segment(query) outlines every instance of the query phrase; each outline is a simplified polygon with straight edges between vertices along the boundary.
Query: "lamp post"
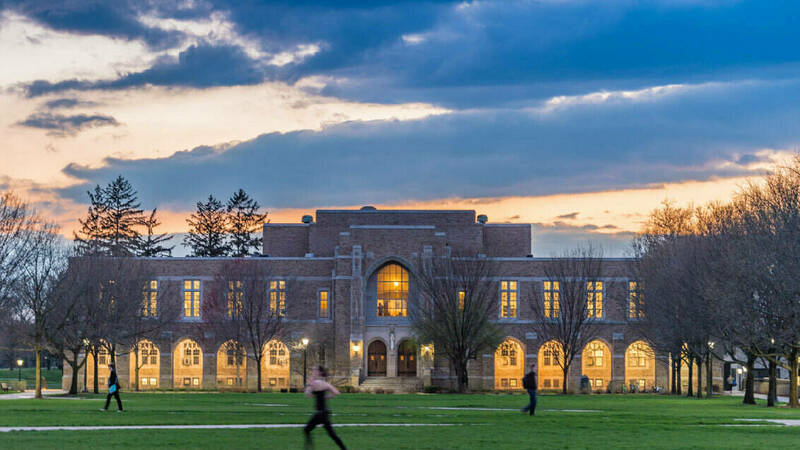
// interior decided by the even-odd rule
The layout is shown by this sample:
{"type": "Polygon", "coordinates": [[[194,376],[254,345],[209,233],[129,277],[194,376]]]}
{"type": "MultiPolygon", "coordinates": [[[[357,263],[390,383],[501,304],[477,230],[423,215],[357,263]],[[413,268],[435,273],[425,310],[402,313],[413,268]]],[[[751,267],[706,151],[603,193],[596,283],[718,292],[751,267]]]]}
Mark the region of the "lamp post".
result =
{"type": "Polygon", "coordinates": [[[22,359],[18,359],[16,362],[18,367],[18,381],[21,382],[21,368],[24,362],[22,359]]]}
{"type": "Polygon", "coordinates": [[[306,379],[307,374],[307,349],[309,341],[309,339],[307,338],[302,338],[301,341],[303,345],[304,350],[303,381],[303,385],[305,389],[307,378],[306,379]]]}

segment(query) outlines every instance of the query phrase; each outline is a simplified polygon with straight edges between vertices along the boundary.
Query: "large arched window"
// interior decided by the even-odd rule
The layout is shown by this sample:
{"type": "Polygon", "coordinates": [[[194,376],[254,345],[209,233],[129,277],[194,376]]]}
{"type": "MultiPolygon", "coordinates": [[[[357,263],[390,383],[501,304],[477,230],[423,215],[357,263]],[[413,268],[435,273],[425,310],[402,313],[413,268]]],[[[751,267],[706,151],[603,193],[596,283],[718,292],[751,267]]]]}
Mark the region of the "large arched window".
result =
{"type": "Polygon", "coordinates": [[[516,339],[508,338],[497,347],[494,357],[495,373],[495,389],[522,389],[522,379],[524,375],[524,352],[521,344],[516,339]]]}
{"type": "Polygon", "coordinates": [[[407,317],[409,276],[408,271],[398,264],[394,263],[390,263],[381,268],[377,277],[377,317],[407,317]]]}

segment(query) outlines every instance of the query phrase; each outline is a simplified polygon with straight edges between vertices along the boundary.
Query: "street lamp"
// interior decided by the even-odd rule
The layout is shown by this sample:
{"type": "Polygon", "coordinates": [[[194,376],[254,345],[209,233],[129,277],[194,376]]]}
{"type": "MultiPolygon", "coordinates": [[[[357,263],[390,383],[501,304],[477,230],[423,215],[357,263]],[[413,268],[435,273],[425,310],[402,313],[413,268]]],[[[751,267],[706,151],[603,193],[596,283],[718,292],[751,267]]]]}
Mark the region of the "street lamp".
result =
{"type": "Polygon", "coordinates": [[[304,367],[303,376],[303,385],[305,388],[307,379],[306,380],[307,372],[307,349],[309,341],[309,339],[307,338],[302,338],[301,341],[303,345],[304,349],[304,362],[303,369],[304,367]]]}
{"type": "Polygon", "coordinates": [[[24,362],[22,359],[18,359],[16,362],[18,367],[18,381],[22,382],[21,381],[21,368],[24,362]]]}

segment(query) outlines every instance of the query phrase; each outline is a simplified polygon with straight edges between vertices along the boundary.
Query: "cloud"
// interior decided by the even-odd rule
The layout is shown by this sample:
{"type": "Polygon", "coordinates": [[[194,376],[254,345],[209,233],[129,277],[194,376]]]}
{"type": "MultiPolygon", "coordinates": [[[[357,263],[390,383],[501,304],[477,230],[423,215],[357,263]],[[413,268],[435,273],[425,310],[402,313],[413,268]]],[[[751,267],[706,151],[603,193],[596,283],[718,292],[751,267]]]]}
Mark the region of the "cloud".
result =
{"type": "Polygon", "coordinates": [[[84,107],[95,106],[96,102],[84,101],[73,98],[61,98],[53,100],[47,101],[44,106],[49,109],[66,109],[80,107],[84,107]]]}
{"type": "Polygon", "coordinates": [[[579,212],[572,212],[572,213],[560,215],[555,218],[559,219],[572,220],[576,219],[579,214],[579,212]]]}
{"type": "Polygon", "coordinates": [[[104,166],[95,169],[71,164],[64,173],[93,184],[123,173],[154,198],[186,204],[213,192],[228,192],[240,186],[253,193],[265,204],[276,207],[299,207],[324,204],[365,204],[452,197],[465,198],[544,195],[622,189],[687,180],[699,180],[759,174],[761,169],[731,163],[744,154],[753,154],[764,148],[790,148],[800,141],[800,131],[792,125],[800,113],[800,106],[783,100],[800,96],[800,81],[773,83],[751,83],[708,86],[702,89],[677,92],[653,102],[626,102],[578,104],[550,113],[513,110],[483,110],[452,113],[405,121],[352,122],[311,131],[272,133],[225,148],[201,147],[158,159],[130,160],[108,158],[104,166]]]}
{"type": "Polygon", "coordinates": [[[564,224],[548,224],[534,223],[533,228],[533,254],[538,257],[561,256],[567,251],[572,248],[590,243],[601,248],[605,257],[629,257],[633,255],[632,241],[637,234],[633,232],[599,233],[594,230],[605,227],[572,226],[564,224]]]}
{"type": "Polygon", "coordinates": [[[33,114],[24,120],[17,123],[17,125],[27,127],[48,130],[48,134],[55,136],[62,137],[70,135],[74,135],[81,131],[86,129],[107,126],[118,126],[119,124],[114,117],[102,115],[92,115],[80,114],[68,116],[64,115],[43,112],[33,114]]]}

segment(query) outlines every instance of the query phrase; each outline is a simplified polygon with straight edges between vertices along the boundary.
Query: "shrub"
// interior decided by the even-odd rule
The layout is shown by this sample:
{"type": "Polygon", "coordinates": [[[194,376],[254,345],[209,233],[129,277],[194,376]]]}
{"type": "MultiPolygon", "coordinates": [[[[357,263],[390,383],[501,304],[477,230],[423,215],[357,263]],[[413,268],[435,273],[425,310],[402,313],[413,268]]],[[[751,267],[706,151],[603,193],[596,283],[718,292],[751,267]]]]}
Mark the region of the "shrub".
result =
{"type": "Polygon", "coordinates": [[[437,393],[441,392],[441,388],[439,386],[431,385],[430,386],[426,386],[423,388],[423,392],[426,393],[437,393]]]}

